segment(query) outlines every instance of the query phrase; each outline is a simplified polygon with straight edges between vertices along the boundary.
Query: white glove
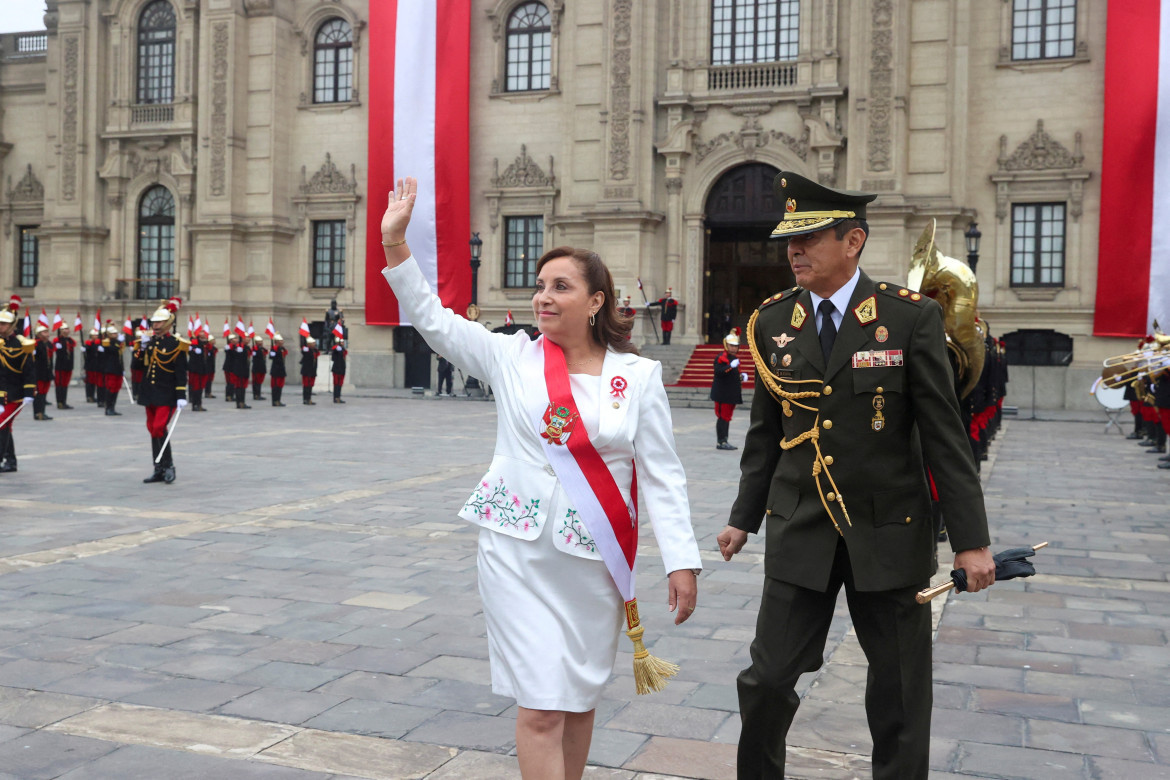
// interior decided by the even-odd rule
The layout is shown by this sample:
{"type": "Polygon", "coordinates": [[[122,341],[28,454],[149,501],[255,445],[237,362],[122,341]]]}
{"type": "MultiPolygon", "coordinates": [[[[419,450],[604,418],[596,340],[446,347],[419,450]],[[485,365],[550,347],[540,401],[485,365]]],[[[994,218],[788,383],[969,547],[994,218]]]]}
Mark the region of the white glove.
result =
{"type": "Polygon", "coordinates": [[[185,408],[188,403],[186,399],[177,399],[176,403],[177,409],[181,410],[185,408]]]}
{"type": "Polygon", "coordinates": [[[738,368],[740,364],[740,359],[736,358],[730,361],[730,367],[734,368],[738,368]]]}
{"type": "Polygon", "coordinates": [[[97,351],[102,352],[104,352],[104,346],[99,345],[97,348],[97,351]]]}
{"type": "Polygon", "coordinates": [[[748,375],[745,373],[740,373],[740,376],[741,382],[746,382],[748,379],[748,375]]]}
{"type": "Polygon", "coordinates": [[[193,350],[195,354],[200,354],[202,353],[202,349],[198,348],[196,348],[193,350]]]}
{"type": "Polygon", "coordinates": [[[28,396],[22,398],[21,402],[24,406],[28,406],[32,404],[34,400],[32,397],[26,397],[28,396]]]}

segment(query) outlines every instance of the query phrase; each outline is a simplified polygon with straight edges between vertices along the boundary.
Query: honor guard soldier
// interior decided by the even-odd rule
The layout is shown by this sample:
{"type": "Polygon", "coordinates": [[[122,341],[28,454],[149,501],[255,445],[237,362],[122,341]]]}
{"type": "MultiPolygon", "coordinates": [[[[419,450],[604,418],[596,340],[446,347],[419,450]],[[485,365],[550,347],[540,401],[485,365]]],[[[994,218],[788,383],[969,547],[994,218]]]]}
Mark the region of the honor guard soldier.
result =
{"type": "Polygon", "coordinates": [[[140,388],[145,368],[144,357],[144,347],[151,337],[151,331],[139,327],[135,332],[131,354],[130,367],[130,377],[131,393],[136,403],[142,405],[140,388]]]}
{"type": "Polygon", "coordinates": [[[262,388],[267,372],[267,350],[263,345],[263,336],[254,336],[251,357],[251,373],[253,396],[253,400],[265,400],[261,393],[262,388]]]}
{"type": "Polygon", "coordinates": [[[205,379],[207,356],[207,349],[206,334],[201,330],[195,335],[195,339],[189,346],[187,356],[188,390],[189,402],[192,412],[206,411],[202,405],[202,395],[205,379]]]}
{"type": "Polygon", "coordinates": [[[271,387],[272,405],[277,408],[286,406],[281,400],[287,374],[285,360],[289,351],[283,347],[283,339],[281,334],[277,333],[273,335],[272,344],[269,354],[271,359],[270,381],[271,387]]]}
{"type": "Polygon", "coordinates": [[[453,388],[453,380],[454,368],[451,362],[441,355],[437,356],[437,395],[440,396],[444,395],[444,386],[446,390],[445,396],[454,397],[453,388]]]}
{"type": "Polygon", "coordinates": [[[57,409],[66,410],[74,408],[67,403],[67,395],[69,386],[74,368],[74,353],[76,346],[76,342],[71,336],[68,327],[62,326],[53,340],[52,345],[54,356],[54,380],[56,391],[57,409]]]}
{"type": "Polygon", "coordinates": [[[738,778],[784,778],[787,733],[800,701],[794,687],[801,674],[819,669],[839,590],[845,586],[852,621],[869,663],[865,703],[873,744],[872,769],[875,780],[927,780],[932,700],[931,609],[916,603],[915,592],[929,584],[936,545],[923,459],[931,463],[956,557],[954,568],[966,570],[970,590],[978,591],[995,581],[981,486],[962,425],[947,350],[942,310],[934,300],[895,284],[874,282],[857,267],[869,232],[865,207],[877,195],[830,189],[793,173],[777,175],[773,188],[786,213],[772,235],[788,241],[787,255],[799,286],[768,298],[751,317],[745,332],[760,387],[755,393],[741,461],[739,493],[718,543],[728,561],[766,521],[765,577],[750,665],[737,679],[742,726],[738,752],[738,778]]]}
{"type": "Polygon", "coordinates": [[[646,304],[647,308],[660,307],[662,311],[660,318],[663,345],[669,345],[677,313],[678,301],[672,296],[672,288],[668,287],[663,297],[655,301],[646,304]]]}
{"type": "Polygon", "coordinates": [[[331,351],[331,369],[333,380],[333,402],[338,405],[346,402],[340,397],[346,373],[346,358],[348,353],[344,339],[335,337],[331,351]]]}
{"type": "Polygon", "coordinates": [[[229,387],[227,401],[235,400],[237,409],[252,409],[246,402],[246,392],[248,384],[249,363],[250,361],[247,347],[238,335],[233,333],[229,337],[224,360],[224,367],[225,377],[229,387]]]}
{"type": "MultiPolygon", "coordinates": [[[[637,313],[635,309],[631,304],[630,296],[625,296],[625,297],[621,305],[617,308],[617,312],[621,317],[633,320],[636,316],[637,313]]],[[[631,341],[633,338],[633,327],[631,327],[628,337],[631,341]]]]}
{"type": "Polygon", "coordinates": [[[317,361],[320,353],[317,349],[317,342],[313,337],[309,336],[304,339],[305,345],[301,347],[302,354],[300,371],[302,380],[303,405],[315,405],[312,396],[317,374],[317,361]]]}
{"type": "Polygon", "coordinates": [[[182,299],[173,298],[164,302],[150,317],[153,334],[143,346],[144,373],[138,398],[140,403],[146,407],[146,426],[151,437],[153,472],[143,483],[163,482],[169,484],[174,482],[176,477],[171,442],[167,441],[169,423],[176,410],[186,407],[189,342],[176,336],[170,332],[182,299]]]}
{"type": "Polygon", "coordinates": [[[206,364],[204,368],[204,376],[203,389],[205,398],[215,398],[212,392],[212,385],[214,380],[216,368],[216,359],[219,350],[216,344],[216,340],[214,336],[210,334],[206,334],[207,347],[205,348],[206,364]]]}
{"type": "Polygon", "coordinates": [[[100,364],[98,349],[101,339],[101,332],[96,328],[91,328],[88,339],[84,343],[84,350],[83,367],[85,375],[86,391],[86,402],[96,403],[100,408],[104,407],[104,385],[99,368],[100,364]]]}
{"type": "Polygon", "coordinates": [[[723,339],[724,351],[714,359],[714,372],[710,396],[715,406],[717,443],[716,448],[722,450],[734,450],[739,449],[728,441],[729,428],[736,406],[743,403],[742,392],[742,383],[747,380],[747,374],[740,371],[740,360],[738,356],[740,330],[736,328],[723,339]]]}
{"type": "MultiPolygon", "coordinates": [[[[1154,382],[1154,402],[1159,418],[1159,423],[1162,430],[1160,439],[1163,443],[1163,452],[1166,448],[1165,444],[1167,437],[1170,433],[1170,369],[1164,368],[1152,374],[1154,382]]],[[[1159,459],[1158,468],[1165,470],[1170,469],[1170,454],[1164,454],[1159,459]]]]}
{"type": "Polygon", "coordinates": [[[17,323],[21,299],[14,295],[6,307],[0,311],[0,473],[17,472],[17,461],[14,448],[13,425],[18,410],[33,404],[36,389],[34,369],[35,341],[17,334],[17,323]]]}
{"type": "Polygon", "coordinates": [[[124,382],[124,362],[122,354],[123,346],[118,328],[112,322],[108,322],[105,330],[105,334],[98,347],[99,357],[105,390],[105,415],[110,416],[121,416],[116,410],[117,397],[124,382]]]}
{"type": "Polygon", "coordinates": [[[47,401],[47,395],[53,379],[53,352],[48,328],[39,324],[35,330],[34,367],[36,390],[34,401],[34,419],[41,421],[48,421],[54,419],[46,414],[47,401]]]}

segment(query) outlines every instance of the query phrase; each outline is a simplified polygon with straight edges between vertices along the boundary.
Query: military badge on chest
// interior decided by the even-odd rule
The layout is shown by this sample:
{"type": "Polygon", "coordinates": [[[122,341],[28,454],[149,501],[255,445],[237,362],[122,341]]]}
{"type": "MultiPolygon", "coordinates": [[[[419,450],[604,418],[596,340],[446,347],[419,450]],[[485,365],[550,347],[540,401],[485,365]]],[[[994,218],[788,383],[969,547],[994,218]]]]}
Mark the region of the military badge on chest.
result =
{"type": "Polygon", "coordinates": [[[883,395],[878,394],[873,397],[872,403],[874,410],[874,415],[871,421],[872,430],[879,432],[885,427],[885,419],[883,414],[883,410],[885,406],[885,400],[883,395]]]}
{"type": "Polygon", "coordinates": [[[542,417],[546,427],[540,435],[554,445],[566,445],[579,416],[564,406],[556,406],[550,403],[542,417]]]}

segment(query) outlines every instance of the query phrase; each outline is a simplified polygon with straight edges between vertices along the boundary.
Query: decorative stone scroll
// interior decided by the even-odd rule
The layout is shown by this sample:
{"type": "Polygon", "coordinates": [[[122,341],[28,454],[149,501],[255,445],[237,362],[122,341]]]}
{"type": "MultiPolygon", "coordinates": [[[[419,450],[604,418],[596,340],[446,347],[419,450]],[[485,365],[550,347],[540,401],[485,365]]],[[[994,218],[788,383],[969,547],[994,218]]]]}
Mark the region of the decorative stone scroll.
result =
{"type": "Polygon", "coordinates": [[[869,87],[869,96],[865,107],[868,114],[867,141],[867,168],[873,171],[887,171],[891,169],[892,154],[891,124],[893,104],[893,24],[894,18],[892,0],[871,0],[871,33],[869,87]]]}
{"type": "Polygon", "coordinates": [[[1010,156],[1006,156],[1007,142],[1007,135],[1001,135],[999,145],[1001,151],[997,161],[1000,171],[1043,170],[1068,169],[1081,167],[1084,159],[1081,149],[1082,136],[1079,130],[1075,135],[1074,152],[1070,151],[1045,131],[1043,120],[1038,118],[1036,129],[1031,136],[1019,145],[1010,156]]]}
{"type": "Polygon", "coordinates": [[[499,158],[494,159],[495,174],[492,179],[493,188],[555,187],[555,178],[553,171],[554,158],[550,155],[548,174],[543,171],[538,164],[527,155],[526,145],[522,145],[520,155],[505,170],[501,176],[499,172],[499,158]]]}
{"type": "Polygon", "coordinates": [[[11,184],[11,177],[9,177],[7,199],[11,202],[37,203],[44,200],[44,189],[43,185],[33,172],[31,164],[28,164],[26,172],[14,189],[11,184]]]}
{"type": "Polygon", "coordinates": [[[302,182],[299,189],[302,195],[325,194],[357,194],[356,166],[351,163],[351,173],[348,179],[331,160],[331,155],[328,151],[325,156],[325,162],[321,167],[311,178],[306,180],[307,168],[302,165],[301,174],[302,182]]]}
{"type": "Polygon", "coordinates": [[[215,197],[223,197],[226,191],[227,116],[228,98],[228,59],[230,36],[228,22],[216,22],[212,28],[212,65],[210,139],[210,194],[215,197]]]}

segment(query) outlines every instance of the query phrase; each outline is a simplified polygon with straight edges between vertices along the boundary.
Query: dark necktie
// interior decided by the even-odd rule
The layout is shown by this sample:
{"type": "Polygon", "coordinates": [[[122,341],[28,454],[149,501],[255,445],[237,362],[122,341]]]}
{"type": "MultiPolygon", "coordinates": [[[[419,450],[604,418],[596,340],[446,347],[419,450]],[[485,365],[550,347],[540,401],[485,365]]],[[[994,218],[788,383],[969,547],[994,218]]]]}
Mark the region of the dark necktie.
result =
{"type": "Polygon", "coordinates": [[[821,324],[819,335],[823,355],[827,365],[837,333],[832,317],[835,308],[829,299],[825,299],[818,305],[818,311],[821,318],[821,324]]]}

